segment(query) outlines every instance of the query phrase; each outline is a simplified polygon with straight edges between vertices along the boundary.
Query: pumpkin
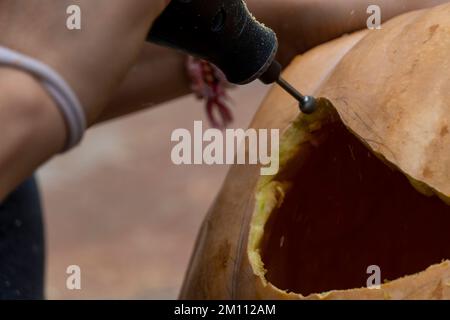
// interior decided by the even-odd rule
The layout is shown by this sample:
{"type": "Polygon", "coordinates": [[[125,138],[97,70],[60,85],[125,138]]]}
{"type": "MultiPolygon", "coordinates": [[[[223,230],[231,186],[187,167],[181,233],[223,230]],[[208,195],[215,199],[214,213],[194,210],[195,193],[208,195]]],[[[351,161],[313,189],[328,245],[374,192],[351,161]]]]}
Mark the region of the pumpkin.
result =
{"type": "Polygon", "coordinates": [[[295,59],[283,76],[303,92],[320,97],[318,111],[311,115],[299,114],[297,103],[278,87],[272,89],[251,124],[253,128],[279,128],[283,133],[280,143],[280,170],[275,176],[261,177],[257,166],[243,165],[232,167],[221,191],[203,224],[181,294],[181,299],[450,299],[450,289],[450,223],[450,3],[430,9],[412,12],[395,18],[384,24],[382,30],[366,30],[346,36],[320,46],[295,59]],[[382,285],[376,289],[366,287],[369,266],[380,266],[382,285]]]}

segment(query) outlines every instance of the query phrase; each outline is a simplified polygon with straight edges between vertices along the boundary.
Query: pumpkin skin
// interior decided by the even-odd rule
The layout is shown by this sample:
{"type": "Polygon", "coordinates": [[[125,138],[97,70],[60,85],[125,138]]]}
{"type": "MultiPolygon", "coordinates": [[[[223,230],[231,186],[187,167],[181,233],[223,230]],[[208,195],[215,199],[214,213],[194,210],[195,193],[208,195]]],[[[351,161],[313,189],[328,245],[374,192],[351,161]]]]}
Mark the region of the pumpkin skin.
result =
{"type": "MultiPolygon", "coordinates": [[[[331,146],[325,147],[328,138],[342,134],[346,136],[335,141],[336,151],[345,148],[347,143],[358,145],[388,170],[394,171],[405,179],[402,187],[412,200],[429,205],[442,212],[427,234],[420,234],[420,228],[414,230],[414,240],[423,237],[425,243],[435,227],[435,233],[443,233],[438,225],[450,212],[450,100],[450,3],[433,8],[405,14],[385,23],[380,31],[363,31],[332,41],[296,58],[286,70],[284,76],[301,91],[321,97],[319,111],[309,116],[299,114],[295,101],[278,87],[273,88],[253,120],[251,128],[274,128],[283,130],[280,149],[280,171],[275,177],[260,177],[258,166],[242,165],[232,167],[219,194],[202,227],[180,297],[188,299],[450,299],[450,265],[445,256],[414,272],[401,274],[375,289],[364,288],[364,283],[357,287],[329,288],[325,291],[314,291],[315,282],[307,293],[302,292],[302,288],[288,288],[282,271],[272,277],[279,283],[284,283],[284,287],[273,284],[270,278],[272,271],[265,265],[274,254],[273,268],[284,268],[277,265],[277,256],[270,245],[269,233],[277,233],[270,228],[292,211],[290,207],[284,208],[298,189],[306,175],[302,170],[316,153],[331,146]]],[[[416,212],[413,218],[419,221],[422,213],[424,226],[432,213],[416,212]]],[[[434,239],[445,248],[447,236],[434,239]]],[[[317,185],[313,187],[317,189],[317,203],[324,197],[317,185]]],[[[344,197],[352,197],[353,188],[344,197]]],[[[397,208],[399,216],[406,213],[397,208]]],[[[420,247],[420,241],[410,242],[420,247]]],[[[324,159],[322,165],[332,160],[324,159]]],[[[414,256],[414,246],[409,253],[414,256]]],[[[297,201],[303,201],[300,194],[297,201]]]]}

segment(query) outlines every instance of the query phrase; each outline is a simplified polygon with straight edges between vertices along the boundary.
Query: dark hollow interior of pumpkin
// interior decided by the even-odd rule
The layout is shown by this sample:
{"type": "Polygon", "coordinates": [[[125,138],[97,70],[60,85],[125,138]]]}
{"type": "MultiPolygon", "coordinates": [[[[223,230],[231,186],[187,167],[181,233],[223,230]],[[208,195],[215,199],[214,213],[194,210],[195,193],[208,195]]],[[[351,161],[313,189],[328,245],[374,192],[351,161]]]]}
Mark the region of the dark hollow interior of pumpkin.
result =
{"type": "Polygon", "coordinates": [[[325,128],[328,132],[325,141],[313,150],[309,158],[293,177],[294,184],[287,194],[283,205],[272,214],[266,226],[262,249],[262,258],[267,271],[266,278],[278,288],[302,294],[319,293],[333,290],[366,287],[369,276],[366,269],[373,264],[381,267],[381,281],[392,280],[422,271],[431,265],[450,257],[450,207],[437,197],[427,197],[416,191],[402,173],[392,169],[374,155],[341,124],[336,123],[325,128]]]}

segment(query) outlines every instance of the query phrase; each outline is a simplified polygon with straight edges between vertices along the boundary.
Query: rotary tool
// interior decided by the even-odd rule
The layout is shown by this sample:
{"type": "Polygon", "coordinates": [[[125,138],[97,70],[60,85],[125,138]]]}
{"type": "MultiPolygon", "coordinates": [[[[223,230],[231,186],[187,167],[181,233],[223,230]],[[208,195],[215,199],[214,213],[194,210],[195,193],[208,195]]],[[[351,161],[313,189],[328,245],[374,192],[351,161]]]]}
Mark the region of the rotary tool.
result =
{"type": "Polygon", "coordinates": [[[298,101],[302,112],[309,114],[315,110],[316,104],[315,98],[311,96],[304,96],[281,77],[282,67],[275,59],[278,48],[278,41],[275,32],[257,21],[249,11],[243,0],[172,0],[161,14],[155,21],[149,33],[147,40],[154,43],[179,50],[207,61],[215,65],[223,72],[230,83],[241,85],[260,79],[265,84],[277,83],[298,101]]]}

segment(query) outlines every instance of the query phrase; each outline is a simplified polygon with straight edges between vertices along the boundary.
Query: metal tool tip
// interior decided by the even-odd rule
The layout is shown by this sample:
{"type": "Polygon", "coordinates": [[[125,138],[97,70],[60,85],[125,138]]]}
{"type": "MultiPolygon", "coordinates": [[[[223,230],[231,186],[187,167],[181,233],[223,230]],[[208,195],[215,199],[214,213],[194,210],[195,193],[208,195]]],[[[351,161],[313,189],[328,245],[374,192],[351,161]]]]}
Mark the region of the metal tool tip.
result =
{"type": "Polygon", "coordinates": [[[316,111],[317,104],[315,98],[311,96],[303,96],[300,100],[299,102],[300,108],[301,111],[306,114],[311,114],[316,111]]]}
{"type": "Polygon", "coordinates": [[[283,78],[279,77],[277,81],[277,83],[293,97],[297,100],[299,101],[300,110],[305,114],[309,114],[313,113],[316,109],[316,100],[314,97],[310,96],[304,96],[292,86],[285,80],[283,78]]]}

